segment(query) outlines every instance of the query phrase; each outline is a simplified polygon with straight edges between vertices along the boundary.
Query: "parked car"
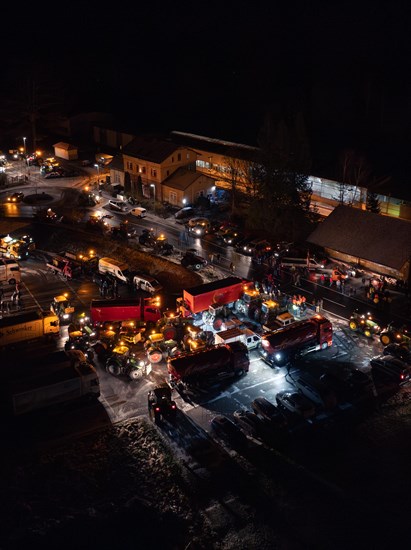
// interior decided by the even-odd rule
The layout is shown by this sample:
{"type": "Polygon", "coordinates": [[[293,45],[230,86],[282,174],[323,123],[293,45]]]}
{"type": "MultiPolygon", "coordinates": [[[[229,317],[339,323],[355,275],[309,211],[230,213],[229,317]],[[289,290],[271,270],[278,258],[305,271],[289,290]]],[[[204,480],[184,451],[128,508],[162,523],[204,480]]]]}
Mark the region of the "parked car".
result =
{"type": "Polygon", "coordinates": [[[231,445],[244,447],[247,443],[247,439],[245,435],[241,430],[237,424],[227,417],[223,415],[217,415],[212,419],[211,424],[212,431],[220,438],[231,444],[231,445]]]}
{"type": "Polygon", "coordinates": [[[385,377],[390,379],[397,384],[401,385],[410,381],[411,377],[411,366],[397,358],[391,355],[381,355],[371,358],[370,362],[373,374],[377,373],[385,377]]]}
{"type": "Polygon", "coordinates": [[[59,178],[63,177],[63,174],[60,172],[53,170],[45,175],[45,179],[50,179],[59,178]]]}
{"type": "Polygon", "coordinates": [[[11,195],[7,197],[7,201],[13,203],[21,202],[24,198],[24,193],[20,192],[16,192],[11,195]]]}
{"type": "Polygon", "coordinates": [[[267,399],[263,397],[257,397],[252,401],[251,406],[255,414],[277,428],[284,428],[287,424],[286,418],[284,416],[277,406],[267,399]]]}
{"type": "Polygon", "coordinates": [[[175,218],[177,222],[182,223],[195,216],[195,211],[193,207],[188,206],[181,209],[177,211],[174,215],[175,218]]]}
{"type": "Polygon", "coordinates": [[[277,393],[276,398],[277,403],[283,410],[295,415],[301,416],[302,418],[307,419],[314,417],[316,413],[314,403],[304,396],[304,395],[297,391],[291,390],[284,390],[277,393]]]}
{"type": "Polygon", "coordinates": [[[262,421],[255,413],[245,410],[242,409],[234,411],[233,416],[234,420],[245,434],[254,437],[259,437],[263,429],[262,421]]]}
{"type": "Polygon", "coordinates": [[[373,382],[371,376],[367,373],[355,368],[351,369],[338,368],[334,370],[328,368],[324,373],[320,375],[320,380],[335,391],[336,394],[340,401],[357,401],[371,398],[373,395],[373,382]]]}
{"type": "Polygon", "coordinates": [[[184,255],[181,260],[181,264],[183,267],[190,268],[195,271],[199,270],[207,265],[207,260],[198,255],[194,249],[188,249],[184,255]]]}
{"type": "Polygon", "coordinates": [[[396,343],[391,343],[384,347],[383,355],[390,355],[399,359],[411,366],[411,349],[406,346],[396,343]]]}
{"type": "Polygon", "coordinates": [[[127,203],[123,201],[120,201],[110,200],[108,204],[110,208],[111,209],[115,211],[122,212],[123,212],[127,211],[128,207],[127,208],[127,203]]]}
{"type": "Polygon", "coordinates": [[[145,208],[141,207],[134,207],[136,208],[132,208],[129,212],[129,214],[138,218],[141,218],[146,217],[147,211],[145,208]]]}

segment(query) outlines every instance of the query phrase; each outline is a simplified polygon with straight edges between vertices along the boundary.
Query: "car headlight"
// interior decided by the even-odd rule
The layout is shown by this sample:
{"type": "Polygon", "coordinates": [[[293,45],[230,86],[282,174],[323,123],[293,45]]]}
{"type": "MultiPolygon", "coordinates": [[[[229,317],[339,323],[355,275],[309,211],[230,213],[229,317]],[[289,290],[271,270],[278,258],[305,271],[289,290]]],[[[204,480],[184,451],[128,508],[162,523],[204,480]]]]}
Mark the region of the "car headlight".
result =
{"type": "Polygon", "coordinates": [[[69,318],[69,314],[64,314],[63,317],[63,319],[68,319],[69,318]]]}

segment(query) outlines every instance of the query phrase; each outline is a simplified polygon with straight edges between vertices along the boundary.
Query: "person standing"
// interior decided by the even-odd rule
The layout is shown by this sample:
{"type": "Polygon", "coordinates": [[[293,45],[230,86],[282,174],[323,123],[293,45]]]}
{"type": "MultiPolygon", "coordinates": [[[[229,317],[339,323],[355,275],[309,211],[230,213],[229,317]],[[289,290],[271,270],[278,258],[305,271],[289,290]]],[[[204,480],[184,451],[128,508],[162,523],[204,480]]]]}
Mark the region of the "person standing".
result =
{"type": "Polygon", "coordinates": [[[235,264],[234,266],[233,262],[231,262],[229,268],[231,273],[234,273],[235,271],[235,264]]]}

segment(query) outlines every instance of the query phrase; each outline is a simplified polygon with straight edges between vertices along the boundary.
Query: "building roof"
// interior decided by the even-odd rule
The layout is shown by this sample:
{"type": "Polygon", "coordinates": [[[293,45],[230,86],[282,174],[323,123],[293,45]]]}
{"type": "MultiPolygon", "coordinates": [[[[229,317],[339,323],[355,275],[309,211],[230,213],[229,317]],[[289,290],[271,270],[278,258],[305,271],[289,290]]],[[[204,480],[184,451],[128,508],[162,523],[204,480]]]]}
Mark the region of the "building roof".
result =
{"type": "Polygon", "coordinates": [[[117,154],[119,155],[115,155],[109,166],[111,171],[112,170],[123,171],[124,173],[124,166],[123,155],[121,154],[117,154]]]}
{"type": "MultiPolygon", "coordinates": [[[[184,167],[180,167],[172,174],[163,181],[162,185],[175,189],[181,190],[183,191],[187,189],[200,177],[207,178],[203,173],[192,170],[188,170],[184,167]]],[[[209,178],[207,179],[213,180],[213,178],[209,178]]]]}
{"type": "Polygon", "coordinates": [[[217,139],[178,131],[172,131],[170,135],[175,142],[198,150],[202,150],[208,152],[213,152],[223,156],[252,161],[258,158],[259,149],[251,146],[217,139]]]}
{"type": "Polygon", "coordinates": [[[59,142],[53,145],[54,148],[59,148],[65,150],[76,150],[77,148],[78,147],[64,142],[59,142]]]}
{"type": "Polygon", "coordinates": [[[158,138],[154,136],[149,136],[145,135],[136,137],[123,148],[123,154],[151,162],[159,164],[168,158],[173,153],[181,148],[181,146],[175,143],[170,140],[158,138]]]}
{"type": "Polygon", "coordinates": [[[411,256],[411,221],[404,220],[378,214],[347,206],[338,206],[333,211],[314,231],[308,238],[308,242],[343,253],[399,270],[411,256]]]}

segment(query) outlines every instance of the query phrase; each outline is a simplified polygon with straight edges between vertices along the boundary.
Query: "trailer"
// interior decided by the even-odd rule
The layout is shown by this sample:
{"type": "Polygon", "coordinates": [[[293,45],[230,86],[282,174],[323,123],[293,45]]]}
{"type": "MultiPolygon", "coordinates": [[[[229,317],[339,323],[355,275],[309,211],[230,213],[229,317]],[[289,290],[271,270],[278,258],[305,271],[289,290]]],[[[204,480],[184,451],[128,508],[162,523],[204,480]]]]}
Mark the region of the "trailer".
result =
{"type": "Polygon", "coordinates": [[[229,344],[218,345],[195,352],[185,353],[168,359],[167,366],[170,378],[170,382],[178,387],[185,386],[200,386],[204,383],[212,381],[221,381],[227,378],[244,375],[249,369],[249,360],[248,351],[245,345],[240,342],[233,342],[229,344]]]}
{"type": "Polygon", "coordinates": [[[134,298],[132,299],[98,300],[92,300],[90,308],[90,317],[93,324],[100,324],[106,322],[127,321],[127,320],[147,322],[148,323],[156,323],[162,316],[160,308],[160,303],[158,298],[134,298]]]}
{"type": "Polygon", "coordinates": [[[82,398],[98,398],[100,394],[99,380],[95,368],[87,362],[85,357],[79,350],[72,352],[56,352],[47,356],[9,366],[3,377],[3,381],[1,391],[3,408],[8,412],[16,416],[25,414],[54,405],[65,403],[82,398]]]}
{"type": "Polygon", "coordinates": [[[19,344],[24,342],[28,343],[37,340],[51,338],[59,335],[60,331],[60,325],[58,316],[50,312],[44,311],[37,310],[29,312],[24,312],[20,314],[0,319],[0,349],[19,344]]]}
{"type": "Polygon", "coordinates": [[[183,296],[177,299],[177,312],[183,317],[194,317],[194,319],[202,319],[204,324],[211,324],[215,330],[219,330],[223,323],[223,319],[231,314],[235,308],[235,304],[242,299],[245,291],[253,286],[251,282],[237,277],[228,277],[220,280],[200,285],[183,290],[183,296]]]}

